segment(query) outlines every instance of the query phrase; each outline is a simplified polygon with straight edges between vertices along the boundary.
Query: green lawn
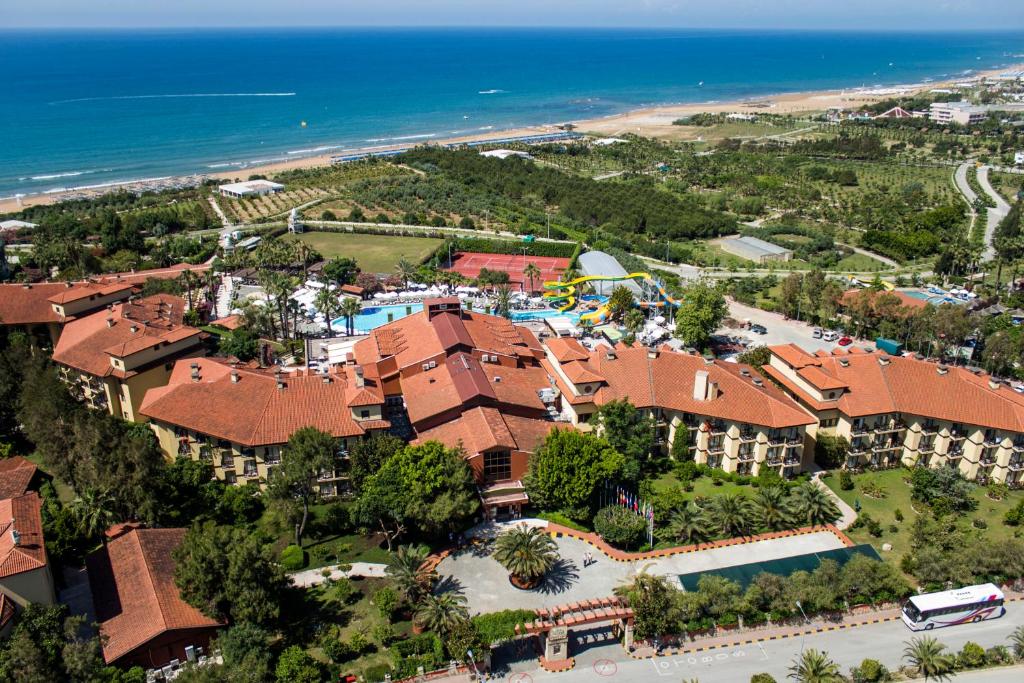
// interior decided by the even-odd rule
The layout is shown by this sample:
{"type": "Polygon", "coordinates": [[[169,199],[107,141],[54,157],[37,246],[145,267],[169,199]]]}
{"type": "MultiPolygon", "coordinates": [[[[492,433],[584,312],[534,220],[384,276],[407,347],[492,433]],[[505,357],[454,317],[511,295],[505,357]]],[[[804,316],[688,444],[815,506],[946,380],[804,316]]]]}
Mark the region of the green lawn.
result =
{"type": "MultiPolygon", "coordinates": [[[[739,484],[721,480],[716,480],[709,476],[702,476],[692,482],[693,491],[686,494],[690,497],[712,497],[728,493],[740,493],[750,496],[757,492],[752,486],[739,484]]],[[[655,493],[660,493],[679,486],[679,481],[674,472],[668,472],[661,475],[651,483],[655,493]]]]}
{"type": "MultiPolygon", "coordinates": [[[[856,543],[871,543],[882,557],[899,566],[899,561],[908,551],[912,526],[917,515],[911,501],[911,488],[905,480],[909,478],[909,471],[901,468],[853,475],[855,489],[848,491],[840,490],[838,475],[829,475],[822,480],[852,507],[859,501],[862,514],[867,513],[883,526],[883,535],[876,539],[863,527],[846,532],[856,543]],[[879,487],[885,496],[880,498],[869,496],[865,489],[870,489],[872,485],[879,487]],[[893,545],[892,552],[883,552],[882,545],[887,542],[893,545]],[[896,509],[902,511],[904,519],[901,523],[895,519],[896,509]],[[896,531],[891,531],[891,525],[896,525],[896,531]]],[[[1005,512],[1024,499],[1024,491],[1013,491],[1002,501],[995,501],[987,497],[985,487],[975,487],[974,496],[979,502],[978,509],[963,516],[960,525],[971,533],[981,535],[994,541],[1005,539],[1013,536],[1015,529],[1002,523],[1005,512]],[[984,519],[988,526],[985,530],[975,529],[971,523],[976,518],[984,519]]]]}
{"type": "Polygon", "coordinates": [[[287,240],[298,239],[310,245],[326,258],[345,257],[355,258],[362,271],[377,273],[391,273],[396,263],[403,257],[415,264],[425,258],[443,242],[439,239],[429,238],[347,233],[309,232],[299,235],[290,234],[281,238],[287,240]]]}
{"type": "Polygon", "coordinates": [[[861,272],[870,271],[879,271],[889,267],[885,264],[878,260],[862,254],[853,253],[839,261],[835,267],[830,270],[861,272]]]}

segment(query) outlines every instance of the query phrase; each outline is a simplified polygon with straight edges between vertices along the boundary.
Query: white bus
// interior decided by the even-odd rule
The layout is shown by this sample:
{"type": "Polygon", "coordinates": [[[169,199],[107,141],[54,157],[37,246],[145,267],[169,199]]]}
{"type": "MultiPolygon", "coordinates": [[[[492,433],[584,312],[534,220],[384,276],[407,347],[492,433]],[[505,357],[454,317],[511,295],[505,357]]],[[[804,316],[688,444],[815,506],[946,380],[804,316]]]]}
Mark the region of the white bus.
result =
{"type": "Polygon", "coordinates": [[[911,630],[929,630],[933,628],[980,621],[984,619],[998,618],[1004,614],[1004,594],[995,584],[988,583],[958,589],[921,595],[911,597],[905,604],[902,613],[902,619],[911,630]]]}

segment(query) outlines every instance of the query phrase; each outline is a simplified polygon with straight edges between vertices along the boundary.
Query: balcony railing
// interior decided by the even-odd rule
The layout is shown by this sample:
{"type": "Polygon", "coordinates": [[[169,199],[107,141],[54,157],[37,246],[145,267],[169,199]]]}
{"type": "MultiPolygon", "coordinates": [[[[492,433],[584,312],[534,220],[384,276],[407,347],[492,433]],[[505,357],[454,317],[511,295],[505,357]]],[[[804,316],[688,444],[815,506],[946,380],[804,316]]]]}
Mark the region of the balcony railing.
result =
{"type": "Polygon", "coordinates": [[[1008,464],[1008,468],[1012,471],[1020,471],[1024,470],[1024,459],[1013,459],[1012,457],[1008,464]]]}
{"type": "Polygon", "coordinates": [[[953,460],[958,459],[962,457],[964,452],[961,448],[957,450],[950,451],[946,453],[947,460],[953,460]]]}
{"type": "Polygon", "coordinates": [[[711,423],[709,426],[709,432],[713,435],[725,434],[727,428],[724,423],[711,423]]]}
{"type": "Polygon", "coordinates": [[[919,444],[918,451],[923,454],[924,453],[931,453],[935,451],[935,445],[932,441],[932,443],[925,443],[919,444]]]}
{"type": "Polygon", "coordinates": [[[784,461],[784,466],[789,467],[801,464],[802,461],[801,458],[795,457],[787,457],[784,461]]]}
{"type": "Polygon", "coordinates": [[[1024,441],[1019,441],[1015,440],[1012,445],[1013,450],[1019,452],[1024,452],[1024,441]]]}
{"type": "Polygon", "coordinates": [[[906,425],[900,420],[895,420],[890,422],[877,424],[873,428],[874,433],[887,433],[899,431],[905,429],[906,425]]]}
{"type": "Polygon", "coordinates": [[[984,438],[984,446],[998,446],[1002,444],[1003,440],[1002,436],[996,435],[986,435],[984,438]]]}
{"type": "Polygon", "coordinates": [[[855,455],[860,455],[864,454],[868,452],[869,448],[868,444],[864,443],[860,443],[858,444],[852,444],[849,449],[849,453],[855,455]]]}
{"type": "Polygon", "coordinates": [[[754,458],[754,454],[751,450],[751,452],[738,452],[738,460],[741,462],[751,462],[754,458]]]}
{"type": "Polygon", "coordinates": [[[775,467],[779,466],[783,464],[783,458],[778,456],[770,457],[766,458],[766,463],[768,466],[775,467]]]}
{"type": "Polygon", "coordinates": [[[854,424],[851,429],[851,434],[856,436],[857,435],[862,435],[867,434],[869,430],[866,424],[854,424]]]}
{"type": "Polygon", "coordinates": [[[991,465],[995,464],[996,460],[996,455],[989,455],[983,454],[980,458],[980,464],[984,466],[991,465]]]}
{"type": "Polygon", "coordinates": [[[927,434],[937,434],[939,430],[939,424],[932,424],[926,423],[921,426],[922,433],[927,434]]]}
{"type": "Polygon", "coordinates": [[[739,436],[740,440],[746,442],[753,441],[757,439],[757,432],[750,430],[741,431],[739,436]]]}

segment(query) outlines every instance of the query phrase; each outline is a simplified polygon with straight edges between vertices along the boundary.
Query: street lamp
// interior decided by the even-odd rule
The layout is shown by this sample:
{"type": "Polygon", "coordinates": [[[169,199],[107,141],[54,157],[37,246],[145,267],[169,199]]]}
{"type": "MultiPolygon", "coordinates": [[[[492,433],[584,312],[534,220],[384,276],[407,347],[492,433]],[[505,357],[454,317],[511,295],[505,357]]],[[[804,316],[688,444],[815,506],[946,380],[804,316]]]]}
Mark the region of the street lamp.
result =
{"type": "Polygon", "coordinates": [[[476,665],[474,655],[472,650],[467,650],[468,660],[469,664],[473,667],[474,672],[476,675],[477,680],[480,680],[480,673],[476,665]]]}

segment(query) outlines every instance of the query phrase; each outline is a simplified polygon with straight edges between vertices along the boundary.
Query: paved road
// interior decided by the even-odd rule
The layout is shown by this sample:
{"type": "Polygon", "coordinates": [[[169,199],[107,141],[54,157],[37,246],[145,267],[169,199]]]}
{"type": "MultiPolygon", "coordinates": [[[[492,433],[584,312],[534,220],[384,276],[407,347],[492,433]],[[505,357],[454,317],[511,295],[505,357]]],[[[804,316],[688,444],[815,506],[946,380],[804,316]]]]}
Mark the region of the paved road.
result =
{"type": "MultiPolygon", "coordinates": [[[[514,672],[504,680],[517,683],[543,682],[572,683],[607,681],[618,683],[637,683],[662,680],[676,682],[696,679],[703,683],[727,682],[745,683],[757,672],[767,672],[779,681],[786,680],[789,666],[805,647],[825,650],[844,672],[867,658],[877,659],[893,671],[902,664],[902,655],[905,644],[914,634],[898,621],[780,640],[694,654],[645,660],[634,660],[625,655],[620,645],[608,639],[603,632],[584,632],[572,645],[577,664],[572,671],[552,675],[536,668],[535,664],[525,661],[512,666],[514,672]]],[[[967,641],[973,641],[985,648],[1008,643],[1008,637],[1015,628],[1024,624],[1024,604],[1010,604],[1007,615],[996,620],[935,630],[931,634],[954,651],[959,651],[967,641]]],[[[999,683],[1022,680],[1021,668],[1013,668],[959,675],[955,680],[982,683],[999,683]]]]}
{"type": "Polygon", "coordinates": [[[982,166],[977,173],[978,182],[981,187],[992,199],[997,206],[988,208],[987,217],[987,223],[985,233],[986,253],[990,259],[994,254],[993,241],[995,229],[1010,210],[1010,206],[991,185],[988,177],[990,166],[982,166]]]}

